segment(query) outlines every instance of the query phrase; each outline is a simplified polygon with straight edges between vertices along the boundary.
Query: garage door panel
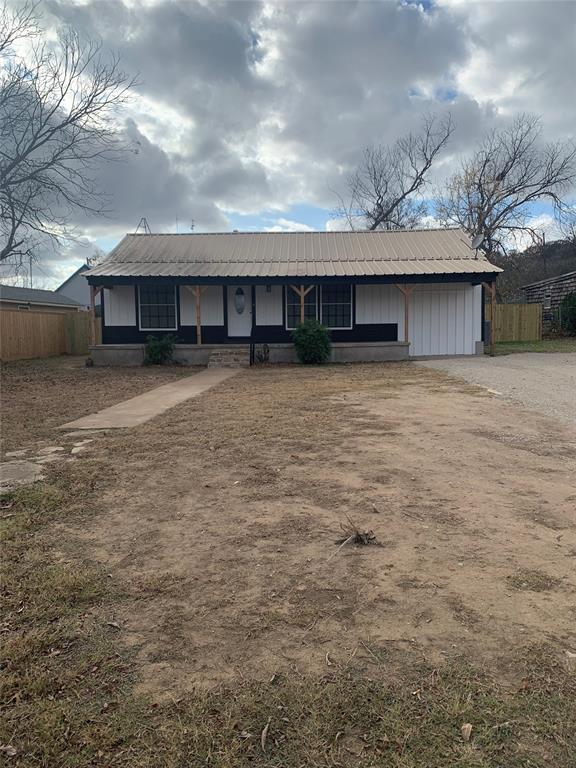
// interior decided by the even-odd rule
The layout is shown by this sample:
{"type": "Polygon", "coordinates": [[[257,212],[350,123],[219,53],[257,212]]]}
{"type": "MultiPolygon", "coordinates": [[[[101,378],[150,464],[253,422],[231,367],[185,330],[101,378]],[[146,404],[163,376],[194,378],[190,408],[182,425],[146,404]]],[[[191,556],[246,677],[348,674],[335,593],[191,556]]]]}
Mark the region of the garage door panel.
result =
{"type": "Polygon", "coordinates": [[[476,327],[478,323],[477,300],[474,287],[466,285],[451,287],[418,287],[413,294],[411,310],[411,351],[411,356],[474,354],[476,327]]]}

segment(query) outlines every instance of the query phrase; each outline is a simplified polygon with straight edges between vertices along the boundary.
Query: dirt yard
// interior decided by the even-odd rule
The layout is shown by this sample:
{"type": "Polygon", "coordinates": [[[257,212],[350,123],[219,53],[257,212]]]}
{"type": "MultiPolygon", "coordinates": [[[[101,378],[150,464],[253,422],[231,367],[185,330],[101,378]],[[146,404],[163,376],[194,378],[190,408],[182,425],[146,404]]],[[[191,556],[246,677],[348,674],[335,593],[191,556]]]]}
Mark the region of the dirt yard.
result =
{"type": "Polygon", "coordinates": [[[104,408],[185,375],[190,375],[195,370],[177,367],[94,368],[85,366],[85,357],[64,357],[49,358],[2,363],[0,370],[0,402],[2,411],[1,450],[5,452],[25,447],[32,441],[52,438],[56,428],[62,423],[104,408]]]}
{"type": "MultiPolygon", "coordinates": [[[[135,658],[133,692],[158,706],[219,685],[266,684],[277,679],[404,681],[420,664],[437,671],[462,658],[518,690],[523,675],[515,660],[545,643],[563,680],[565,659],[576,653],[576,436],[574,430],[425,367],[402,364],[249,369],[204,395],[135,430],[101,435],[76,461],[53,468],[55,485],[71,472],[85,492],[72,511],[48,525],[52,556],[58,564],[80,563],[100,570],[114,598],[99,597],[83,609],[82,621],[112,627],[117,648],[135,658]],[[348,520],[375,534],[378,545],[339,548],[336,542],[348,520]]],[[[120,371],[118,387],[103,373],[99,399],[109,380],[115,396],[142,390],[147,371],[136,382],[120,371]]],[[[446,766],[549,765],[544,762],[500,762],[497,754],[493,759],[438,763],[446,766]]],[[[261,765],[382,765],[377,762],[266,762],[261,765]]],[[[437,763],[399,760],[392,766],[429,766],[437,763]]],[[[209,765],[242,765],[246,763],[214,759],[209,765]]],[[[22,438],[18,427],[10,445],[22,438]]]]}
{"type": "Polygon", "coordinates": [[[317,369],[251,370],[135,432],[103,438],[99,447],[109,458],[100,492],[100,512],[89,525],[63,532],[65,540],[81,540],[87,556],[98,560],[132,595],[116,614],[126,642],[139,648],[143,687],[158,694],[229,680],[240,675],[264,679],[276,672],[322,673],[329,661],[338,666],[363,659],[369,669],[371,652],[388,654],[405,647],[437,664],[453,654],[496,655],[504,646],[555,638],[559,649],[576,648],[576,504],[574,435],[540,417],[519,412],[483,392],[409,365],[317,369]],[[337,551],[334,543],[348,517],[360,527],[373,529],[381,546],[337,551]]]}

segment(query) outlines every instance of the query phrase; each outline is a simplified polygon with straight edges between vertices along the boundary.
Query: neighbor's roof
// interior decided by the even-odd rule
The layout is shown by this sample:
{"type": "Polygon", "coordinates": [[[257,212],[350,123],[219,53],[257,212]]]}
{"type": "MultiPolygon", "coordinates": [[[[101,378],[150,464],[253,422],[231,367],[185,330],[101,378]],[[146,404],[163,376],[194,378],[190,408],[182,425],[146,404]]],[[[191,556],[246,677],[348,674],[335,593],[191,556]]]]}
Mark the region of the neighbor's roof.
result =
{"type": "Polygon", "coordinates": [[[541,286],[558,282],[561,282],[572,277],[576,276],[576,271],[570,271],[572,272],[565,273],[539,281],[529,284],[522,286],[523,290],[524,289],[541,286]]]}
{"type": "Polygon", "coordinates": [[[342,277],[453,274],[464,273],[492,273],[502,271],[471,249],[467,235],[459,229],[428,229],[404,231],[349,232],[233,233],[207,234],[127,234],[103,262],[84,274],[91,277],[192,277],[207,278],[342,277]]]}
{"type": "Polygon", "coordinates": [[[76,301],[54,291],[19,287],[0,284],[0,301],[19,303],[53,305],[78,307],[83,306],[76,301]]]}

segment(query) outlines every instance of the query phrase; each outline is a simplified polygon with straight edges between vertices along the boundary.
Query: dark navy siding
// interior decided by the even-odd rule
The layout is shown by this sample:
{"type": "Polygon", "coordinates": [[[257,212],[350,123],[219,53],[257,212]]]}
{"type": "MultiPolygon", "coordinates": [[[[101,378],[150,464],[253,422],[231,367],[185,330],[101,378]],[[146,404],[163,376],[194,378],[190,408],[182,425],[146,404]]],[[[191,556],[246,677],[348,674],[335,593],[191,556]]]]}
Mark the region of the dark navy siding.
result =
{"type": "MultiPolygon", "coordinates": [[[[135,326],[103,326],[102,333],[102,344],[145,344],[148,336],[176,335],[178,343],[187,344],[196,344],[196,328],[191,326],[180,326],[177,331],[141,331],[135,326]]],[[[291,332],[280,326],[254,326],[252,337],[227,337],[225,326],[202,326],[202,343],[207,344],[224,344],[247,343],[251,341],[255,343],[291,343],[291,332]]],[[[330,333],[333,342],[398,341],[398,329],[396,324],[376,324],[374,325],[355,325],[351,330],[335,330],[330,333]]]]}

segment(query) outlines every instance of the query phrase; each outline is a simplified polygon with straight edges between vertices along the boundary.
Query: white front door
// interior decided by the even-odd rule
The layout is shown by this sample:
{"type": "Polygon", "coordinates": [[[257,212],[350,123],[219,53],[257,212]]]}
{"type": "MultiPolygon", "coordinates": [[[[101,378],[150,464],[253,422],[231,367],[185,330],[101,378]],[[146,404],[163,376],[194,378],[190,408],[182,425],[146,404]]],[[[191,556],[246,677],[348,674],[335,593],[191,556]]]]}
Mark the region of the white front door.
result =
{"type": "Polygon", "coordinates": [[[252,307],[251,286],[227,286],[227,293],[228,337],[250,337],[252,329],[252,307]]]}

